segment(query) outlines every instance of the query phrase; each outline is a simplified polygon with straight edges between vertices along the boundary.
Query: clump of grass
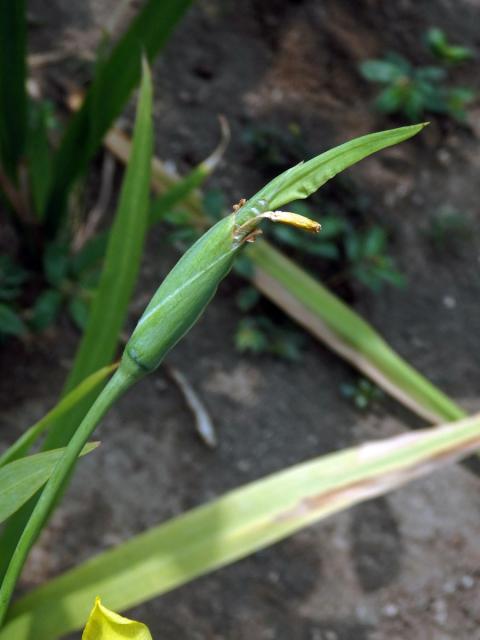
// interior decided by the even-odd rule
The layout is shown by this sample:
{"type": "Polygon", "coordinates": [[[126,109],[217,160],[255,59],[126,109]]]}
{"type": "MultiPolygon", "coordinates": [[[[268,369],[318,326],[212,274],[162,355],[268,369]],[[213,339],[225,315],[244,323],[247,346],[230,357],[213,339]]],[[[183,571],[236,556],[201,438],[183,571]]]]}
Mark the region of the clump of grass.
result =
{"type": "Polygon", "coordinates": [[[43,330],[54,323],[63,309],[67,310],[74,323],[80,328],[85,328],[92,288],[97,285],[91,266],[99,267],[104,253],[90,246],[81,252],[77,246],[77,240],[90,221],[84,206],[72,206],[73,197],[86,183],[89,164],[102,144],[104,136],[124,107],[140,78],[142,54],[150,61],[157,55],[177,22],[189,4],[191,0],[147,0],[118,41],[113,43],[105,33],[94,69],[93,80],[84,102],[65,124],[59,121],[53,104],[42,97],[33,97],[27,91],[27,13],[25,0],[3,3],[0,8],[0,187],[3,213],[16,239],[16,250],[11,252],[9,265],[1,255],[0,274],[0,292],[7,279],[15,279],[15,297],[0,299],[0,340],[43,330]]]}

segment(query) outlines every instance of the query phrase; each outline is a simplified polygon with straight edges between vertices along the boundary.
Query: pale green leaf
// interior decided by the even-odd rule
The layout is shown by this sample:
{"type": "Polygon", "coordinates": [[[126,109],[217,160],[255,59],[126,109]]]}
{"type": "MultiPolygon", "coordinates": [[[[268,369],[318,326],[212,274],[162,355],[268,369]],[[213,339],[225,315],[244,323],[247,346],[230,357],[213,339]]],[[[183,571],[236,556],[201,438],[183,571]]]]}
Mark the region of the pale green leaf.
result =
{"type": "MultiPolygon", "coordinates": [[[[5,465],[0,470],[0,523],[7,519],[10,515],[16,511],[47,481],[56,465],[64,453],[64,449],[57,449],[51,451],[39,453],[16,460],[5,465]]],[[[98,446],[97,442],[85,446],[81,455],[88,453],[98,446]]]]}
{"type": "Polygon", "coordinates": [[[454,462],[480,447],[480,413],[465,420],[436,428],[402,434],[380,441],[365,444],[305,462],[230,492],[215,501],[151,529],[69,571],[20,599],[12,608],[5,628],[0,631],[0,640],[56,640],[61,635],[82,627],[95,597],[104,597],[115,610],[126,609],[180,586],[199,576],[233,562],[286,537],[315,522],[362,501],[384,494],[447,463],[454,462]]]}
{"type": "Polygon", "coordinates": [[[52,409],[42,418],[23,433],[14,443],[14,444],[0,455],[0,467],[24,456],[41,435],[47,430],[54,420],[60,420],[68,411],[97,387],[118,367],[117,363],[103,368],[92,374],[70,392],[52,409]]]}

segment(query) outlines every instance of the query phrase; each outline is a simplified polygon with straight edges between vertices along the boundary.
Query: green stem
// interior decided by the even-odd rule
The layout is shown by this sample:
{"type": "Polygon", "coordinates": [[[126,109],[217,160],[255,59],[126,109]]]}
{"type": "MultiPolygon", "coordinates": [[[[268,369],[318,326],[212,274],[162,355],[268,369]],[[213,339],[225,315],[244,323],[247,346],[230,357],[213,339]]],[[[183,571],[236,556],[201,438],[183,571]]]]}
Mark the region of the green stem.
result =
{"type": "Polygon", "coordinates": [[[136,377],[124,369],[120,368],[109,381],[83,420],[70,441],[62,457],[45,487],[19,539],[5,575],[0,591],[0,626],[2,625],[17,581],[19,577],[28,554],[48,517],[53,506],[81,451],[102,418],[119,397],[136,381],[136,377]]]}

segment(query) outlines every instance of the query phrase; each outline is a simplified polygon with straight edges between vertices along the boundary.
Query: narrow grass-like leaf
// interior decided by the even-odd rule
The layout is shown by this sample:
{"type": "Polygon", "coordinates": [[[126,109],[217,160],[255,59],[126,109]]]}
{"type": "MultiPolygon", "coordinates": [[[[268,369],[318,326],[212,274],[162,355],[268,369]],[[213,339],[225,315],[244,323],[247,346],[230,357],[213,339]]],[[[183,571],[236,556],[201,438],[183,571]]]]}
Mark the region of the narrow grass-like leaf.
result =
{"type": "Polygon", "coordinates": [[[16,180],[18,163],[24,151],[26,136],[26,9],[25,0],[0,0],[0,164],[11,179],[16,180]]]}
{"type": "MultiPolygon", "coordinates": [[[[159,200],[165,198],[164,203],[172,207],[179,202],[175,196],[173,206],[169,201],[180,191],[182,195],[181,203],[183,209],[187,210],[192,220],[192,225],[205,229],[208,219],[203,209],[200,190],[194,188],[190,190],[184,189],[185,181],[190,182],[190,173],[185,177],[181,178],[175,173],[165,169],[162,161],[154,156],[152,163],[151,185],[153,192],[160,196],[159,200]]],[[[105,137],[105,145],[112,154],[120,161],[126,165],[131,154],[131,141],[128,135],[117,128],[112,128],[105,137]]],[[[163,212],[157,215],[153,213],[150,217],[152,223],[158,221],[166,207],[162,205],[158,207],[163,212]]],[[[193,170],[195,173],[198,168],[193,170]]]]}
{"type": "MultiPolygon", "coordinates": [[[[68,392],[93,372],[110,362],[114,356],[121,330],[125,322],[129,303],[140,265],[149,211],[150,166],[153,144],[152,115],[152,87],[150,73],[145,65],[138,106],[132,153],[124,181],[117,212],[110,234],[100,282],[90,311],[87,326],[66,384],[64,392],[68,392]]],[[[66,443],[88,409],[96,394],[89,394],[59,423],[53,426],[47,437],[45,448],[55,448],[66,443]]]]}
{"type": "MultiPolygon", "coordinates": [[[[203,161],[183,178],[174,182],[167,188],[165,192],[152,203],[149,220],[149,224],[153,224],[163,219],[166,213],[170,212],[175,206],[188,200],[210,175],[214,171],[224,154],[230,138],[230,132],[226,120],[221,119],[221,139],[216,149],[203,161]]],[[[155,161],[152,168],[152,179],[156,180],[155,161]]],[[[201,225],[203,220],[199,220],[201,225]]]]}
{"type": "Polygon", "coordinates": [[[188,195],[202,184],[209,175],[204,169],[202,163],[196,167],[182,179],[163,194],[155,199],[152,203],[150,211],[149,223],[154,224],[163,220],[166,214],[173,210],[179,203],[183,202],[188,195]]]}
{"type": "Polygon", "coordinates": [[[61,224],[65,211],[68,192],[74,180],[82,174],[101,143],[104,136],[116,117],[120,114],[131,92],[139,81],[141,70],[141,57],[142,53],[151,61],[163,46],[191,1],[187,0],[148,0],[132,24],[113,49],[108,59],[100,65],[94,81],[81,108],[72,118],[54,162],[54,178],[47,208],[48,231],[53,235],[61,224]]]}
{"type": "MultiPolygon", "coordinates": [[[[145,63],[138,105],[131,159],[124,179],[117,212],[110,235],[105,259],[98,289],[91,308],[86,330],[63,392],[68,393],[88,376],[113,360],[121,329],[125,321],[129,302],[139,268],[147,225],[149,209],[149,191],[151,158],[153,143],[152,116],[152,87],[150,74],[145,63]]],[[[98,389],[87,394],[57,421],[50,426],[43,446],[45,450],[59,448],[68,442],[97,395],[98,389]]],[[[4,573],[27,521],[32,505],[27,505],[7,524],[0,538],[0,577],[4,573]]]]}
{"type": "Polygon", "coordinates": [[[360,502],[386,493],[436,469],[470,454],[480,446],[480,414],[462,421],[365,444],[321,457],[277,473],[233,491],[207,505],[195,509],[135,537],[109,551],[102,553],[23,597],[12,607],[7,624],[0,634],[0,640],[56,640],[60,635],[82,627],[96,595],[103,597],[113,609],[121,611],[169,591],[198,577],[242,558],[276,542],[317,521],[360,502]]]}
{"type": "MultiPolygon", "coordinates": [[[[0,523],[4,521],[30,499],[42,485],[47,481],[56,465],[64,453],[64,449],[57,449],[46,452],[42,452],[13,461],[0,468],[0,523]]],[[[80,455],[85,455],[97,447],[99,443],[92,443],[85,446],[80,455]]]]}
{"type": "MultiPolygon", "coordinates": [[[[163,220],[167,214],[173,211],[181,204],[187,201],[191,205],[195,200],[199,188],[215,169],[222,157],[228,141],[228,135],[222,126],[222,137],[220,143],[210,156],[203,161],[183,178],[168,182],[164,192],[163,187],[157,188],[162,194],[153,200],[150,207],[148,224],[150,226],[163,220]]],[[[108,242],[109,232],[107,231],[95,235],[78,255],[75,261],[75,268],[81,272],[83,263],[92,255],[99,259],[105,251],[108,242]]],[[[115,155],[124,162],[128,162],[131,147],[130,143],[120,131],[112,130],[107,137],[111,140],[115,155]]],[[[206,216],[199,215],[197,220],[191,223],[203,231],[207,222],[206,216]]],[[[152,185],[155,189],[157,174],[155,168],[158,161],[152,159],[152,185]]],[[[191,214],[191,206],[188,213],[191,214]]]]}
{"type": "Polygon", "coordinates": [[[59,401],[57,405],[52,409],[41,419],[24,432],[15,442],[13,445],[0,455],[0,468],[5,465],[26,455],[32,446],[37,440],[49,427],[53,421],[58,421],[73,407],[86,396],[96,388],[118,367],[118,363],[107,366],[92,374],[83,381],[63,398],[59,401]]]}
{"type": "Polygon", "coordinates": [[[317,190],[325,183],[343,170],[378,151],[406,140],[420,132],[427,125],[418,124],[370,134],[354,139],[317,156],[306,162],[298,164],[274,179],[249,201],[257,206],[258,200],[262,199],[267,201],[269,208],[276,209],[293,201],[306,198],[317,190]]]}
{"type": "Polygon", "coordinates": [[[38,220],[43,220],[50,185],[52,178],[52,153],[48,136],[48,113],[46,107],[42,104],[38,105],[31,103],[31,114],[26,147],[26,151],[32,198],[34,207],[34,211],[38,220]]]}
{"type": "Polygon", "coordinates": [[[266,242],[262,242],[248,248],[248,254],[257,268],[252,280],[262,292],[306,328],[377,383],[389,393],[418,414],[432,423],[458,419],[466,415],[459,407],[398,355],[372,327],[342,301],[296,264],[266,242]]]}

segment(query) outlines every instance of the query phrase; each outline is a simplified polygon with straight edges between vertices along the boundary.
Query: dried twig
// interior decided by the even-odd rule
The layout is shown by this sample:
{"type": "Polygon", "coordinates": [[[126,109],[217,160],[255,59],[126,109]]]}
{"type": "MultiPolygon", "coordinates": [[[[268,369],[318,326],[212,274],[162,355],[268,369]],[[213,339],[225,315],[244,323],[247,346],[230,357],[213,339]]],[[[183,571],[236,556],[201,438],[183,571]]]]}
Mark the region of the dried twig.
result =
{"type": "Polygon", "coordinates": [[[27,57],[27,61],[29,69],[38,69],[64,60],[72,56],[72,52],[63,48],[62,50],[56,50],[32,54],[27,57]]]}
{"type": "Polygon", "coordinates": [[[185,376],[177,369],[170,365],[164,365],[165,370],[173,382],[177,385],[183,396],[186,404],[194,416],[195,420],[196,430],[198,434],[204,443],[211,448],[215,448],[218,442],[214,426],[211,418],[205,406],[197,393],[193,388],[185,376]]]}

